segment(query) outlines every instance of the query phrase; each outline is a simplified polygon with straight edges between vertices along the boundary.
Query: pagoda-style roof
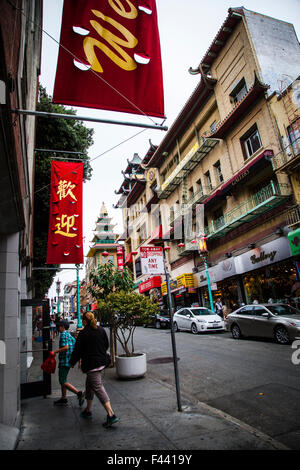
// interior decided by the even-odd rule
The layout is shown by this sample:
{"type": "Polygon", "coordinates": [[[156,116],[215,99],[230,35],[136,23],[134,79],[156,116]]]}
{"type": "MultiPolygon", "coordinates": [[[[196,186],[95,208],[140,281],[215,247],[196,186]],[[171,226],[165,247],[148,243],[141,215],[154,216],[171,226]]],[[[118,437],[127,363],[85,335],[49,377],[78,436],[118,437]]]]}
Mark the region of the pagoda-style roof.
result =
{"type": "Polygon", "coordinates": [[[87,256],[89,257],[94,255],[96,251],[106,251],[113,248],[115,250],[116,246],[118,246],[116,240],[118,236],[113,230],[116,225],[111,223],[112,217],[110,217],[107,210],[104,202],[103,202],[100,210],[100,214],[97,220],[96,225],[96,229],[93,231],[94,235],[91,241],[94,244],[90,248],[89,252],[87,256]]]}
{"type": "Polygon", "coordinates": [[[254,82],[252,86],[245,95],[235,106],[227,116],[221,122],[217,124],[215,131],[205,137],[209,138],[224,139],[228,133],[233,127],[242,117],[248,111],[250,106],[268,90],[269,86],[264,84],[259,80],[255,74],[254,82]]]}
{"type": "Polygon", "coordinates": [[[119,190],[115,190],[115,194],[120,194],[121,196],[117,204],[112,207],[116,208],[122,208],[125,203],[130,206],[135,202],[140,195],[144,189],[146,184],[146,179],[144,175],[145,171],[144,165],[149,161],[156,150],[157,146],[154,146],[150,141],[150,146],[142,161],[136,152],[131,161],[127,160],[128,164],[125,170],[122,171],[124,178],[119,190]]]}

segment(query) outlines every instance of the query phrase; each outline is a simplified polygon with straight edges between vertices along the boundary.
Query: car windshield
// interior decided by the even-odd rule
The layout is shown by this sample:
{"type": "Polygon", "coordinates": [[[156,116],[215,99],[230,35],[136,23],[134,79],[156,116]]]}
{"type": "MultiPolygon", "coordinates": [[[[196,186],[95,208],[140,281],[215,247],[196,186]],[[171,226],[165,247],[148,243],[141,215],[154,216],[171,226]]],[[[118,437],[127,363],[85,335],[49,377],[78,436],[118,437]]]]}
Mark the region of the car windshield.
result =
{"type": "Polygon", "coordinates": [[[209,309],[205,308],[201,309],[195,308],[191,308],[190,311],[195,315],[215,315],[215,313],[209,309]]]}
{"type": "Polygon", "coordinates": [[[161,316],[165,317],[169,317],[169,314],[166,312],[162,311],[158,314],[161,316]]]}
{"type": "Polygon", "coordinates": [[[288,305],[268,305],[267,307],[273,314],[282,316],[286,316],[295,315],[295,314],[300,315],[300,310],[297,309],[288,305]]]}

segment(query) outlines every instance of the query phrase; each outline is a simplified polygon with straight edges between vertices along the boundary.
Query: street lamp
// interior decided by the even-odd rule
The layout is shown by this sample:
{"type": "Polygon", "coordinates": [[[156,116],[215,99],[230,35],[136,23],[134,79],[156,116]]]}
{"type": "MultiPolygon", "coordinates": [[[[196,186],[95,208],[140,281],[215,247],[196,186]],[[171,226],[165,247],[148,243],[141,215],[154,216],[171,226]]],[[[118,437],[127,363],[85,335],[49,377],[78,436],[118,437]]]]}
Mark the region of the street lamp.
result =
{"type": "Polygon", "coordinates": [[[60,279],[57,279],[56,284],[57,300],[57,314],[59,317],[59,299],[60,291],[61,281],[58,280],[60,279]]]}
{"type": "Polygon", "coordinates": [[[210,280],[208,269],[207,258],[208,257],[207,240],[206,236],[202,233],[199,233],[197,237],[199,254],[201,255],[204,261],[204,262],[206,273],[208,288],[210,303],[211,310],[214,311],[214,307],[212,294],[210,280]]]}

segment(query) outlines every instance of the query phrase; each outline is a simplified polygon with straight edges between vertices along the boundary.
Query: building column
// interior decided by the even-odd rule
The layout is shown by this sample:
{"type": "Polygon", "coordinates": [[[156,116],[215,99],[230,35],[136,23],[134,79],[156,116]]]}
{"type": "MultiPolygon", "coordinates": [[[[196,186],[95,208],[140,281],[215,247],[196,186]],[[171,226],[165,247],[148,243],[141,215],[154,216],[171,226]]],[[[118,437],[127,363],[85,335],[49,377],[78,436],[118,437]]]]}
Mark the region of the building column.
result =
{"type": "Polygon", "coordinates": [[[19,343],[20,335],[20,296],[21,282],[19,272],[19,232],[11,235],[0,235],[0,340],[4,342],[5,346],[6,358],[5,364],[0,364],[0,422],[10,426],[18,426],[20,417],[20,347],[19,343]]]}

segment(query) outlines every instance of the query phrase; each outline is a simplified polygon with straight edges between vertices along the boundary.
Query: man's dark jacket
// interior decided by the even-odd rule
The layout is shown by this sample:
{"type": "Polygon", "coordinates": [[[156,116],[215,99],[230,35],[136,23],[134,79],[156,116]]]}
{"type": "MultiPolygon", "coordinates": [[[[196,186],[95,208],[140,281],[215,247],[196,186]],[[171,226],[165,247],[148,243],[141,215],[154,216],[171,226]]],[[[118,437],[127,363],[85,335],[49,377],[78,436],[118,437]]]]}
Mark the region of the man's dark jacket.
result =
{"type": "Polygon", "coordinates": [[[73,366],[81,359],[81,370],[85,373],[101,366],[107,366],[109,362],[108,354],[106,352],[109,346],[108,338],[105,330],[101,326],[95,329],[87,325],[79,334],[76,341],[75,346],[70,359],[70,365],[73,366]]]}

